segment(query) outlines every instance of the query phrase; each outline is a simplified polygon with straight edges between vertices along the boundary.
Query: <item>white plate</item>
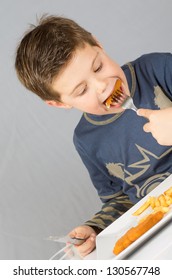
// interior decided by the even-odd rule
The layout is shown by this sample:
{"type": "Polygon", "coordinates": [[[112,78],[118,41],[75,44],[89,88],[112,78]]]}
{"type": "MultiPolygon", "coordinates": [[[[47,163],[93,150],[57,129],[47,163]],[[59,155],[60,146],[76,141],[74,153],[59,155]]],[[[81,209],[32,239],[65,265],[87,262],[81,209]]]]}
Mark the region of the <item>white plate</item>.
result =
{"type": "Polygon", "coordinates": [[[132,215],[147,199],[150,196],[157,196],[161,194],[172,186],[172,175],[171,175],[151,192],[141,200],[128,211],[119,218],[97,236],[96,244],[97,250],[97,259],[119,259],[117,260],[123,259],[137,248],[144,242],[153,235],[164,226],[172,220],[172,206],[171,204],[170,209],[159,222],[139,238],[128,247],[119,254],[115,256],[112,251],[115,244],[118,239],[131,227],[136,226],[139,219],[143,216],[150,213],[151,209],[150,207],[142,214],[137,217],[132,215]]]}

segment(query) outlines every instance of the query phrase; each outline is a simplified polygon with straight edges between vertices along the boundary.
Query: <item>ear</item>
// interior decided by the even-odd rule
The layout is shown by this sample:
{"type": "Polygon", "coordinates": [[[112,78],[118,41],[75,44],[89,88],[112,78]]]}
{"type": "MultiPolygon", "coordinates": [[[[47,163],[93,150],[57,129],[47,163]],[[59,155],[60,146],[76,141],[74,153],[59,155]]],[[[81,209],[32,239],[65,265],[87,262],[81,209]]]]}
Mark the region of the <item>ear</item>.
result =
{"type": "Polygon", "coordinates": [[[45,103],[50,106],[61,108],[67,109],[71,109],[73,107],[71,106],[58,101],[52,100],[46,100],[45,103]]]}

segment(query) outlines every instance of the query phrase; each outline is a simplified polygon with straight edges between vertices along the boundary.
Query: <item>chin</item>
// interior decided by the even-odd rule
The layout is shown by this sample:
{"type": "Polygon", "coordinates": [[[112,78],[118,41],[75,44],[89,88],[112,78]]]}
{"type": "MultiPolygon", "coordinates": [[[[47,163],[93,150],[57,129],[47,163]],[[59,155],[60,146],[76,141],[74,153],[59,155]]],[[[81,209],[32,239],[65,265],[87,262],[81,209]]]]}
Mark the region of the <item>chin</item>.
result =
{"type": "Polygon", "coordinates": [[[105,114],[117,114],[123,112],[124,112],[125,109],[124,109],[120,107],[121,108],[112,108],[108,110],[107,109],[105,114]]]}

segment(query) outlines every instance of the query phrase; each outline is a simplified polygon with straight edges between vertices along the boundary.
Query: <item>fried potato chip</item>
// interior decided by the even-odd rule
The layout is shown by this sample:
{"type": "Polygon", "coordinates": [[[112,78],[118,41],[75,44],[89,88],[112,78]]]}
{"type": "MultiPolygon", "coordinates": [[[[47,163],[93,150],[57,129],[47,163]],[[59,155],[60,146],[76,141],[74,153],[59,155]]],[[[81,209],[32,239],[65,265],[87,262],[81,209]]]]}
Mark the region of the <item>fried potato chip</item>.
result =
{"type": "Polygon", "coordinates": [[[165,191],[164,194],[169,196],[172,197],[172,187],[171,187],[165,191]]]}
{"type": "Polygon", "coordinates": [[[166,202],[168,206],[172,204],[172,197],[168,196],[169,195],[164,195],[166,202]]]}
{"type": "Polygon", "coordinates": [[[150,196],[145,203],[133,213],[134,216],[138,216],[139,215],[144,211],[150,206],[150,196]]]}
{"type": "Polygon", "coordinates": [[[160,202],[157,196],[155,199],[155,206],[153,207],[157,207],[161,206],[160,202]]]}
{"type": "Polygon", "coordinates": [[[165,191],[164,194],[167,195],[171,196],[172,194],[172,187],[171,187],[165,191]]]}
{"type": "MultiPolygon", "coordinates": [[[[169,210],[170,205],[172,205],[172,187],[171,187],[168,189],[162,194],[157,197],[152,196],[148,197],[148,198],[144,204],[133,213],[134,216],[138,216],[144,212],[149,206],[155,211],[153,212],[162,211],[164,213],[168,212],[169,210]]],[[[144,216],[139,222],[140,223],[144,220],[144,216]]]]}
{"type": "Polygon", "coordinates": [[[150,197],[150,205],[152,208],[152,210],[155,206],[155,202],[156,198],[154,197],[150,197]]]}
{"type": "Polygon", "coordinates": [[[153,214],[154,213],[160,211],[163,213],[167,213],[169,211],[169,207],[158,206],[160,207],[155,207],[154,210],[153,214]]]}
{"type": "Polygon", "coordinates": [[[159,196],[158,199],[160,203],[160,205],[164,207],[168,206],[168,203],[167,205],[166,200],[164,194],[163,194],[159,196]]]}

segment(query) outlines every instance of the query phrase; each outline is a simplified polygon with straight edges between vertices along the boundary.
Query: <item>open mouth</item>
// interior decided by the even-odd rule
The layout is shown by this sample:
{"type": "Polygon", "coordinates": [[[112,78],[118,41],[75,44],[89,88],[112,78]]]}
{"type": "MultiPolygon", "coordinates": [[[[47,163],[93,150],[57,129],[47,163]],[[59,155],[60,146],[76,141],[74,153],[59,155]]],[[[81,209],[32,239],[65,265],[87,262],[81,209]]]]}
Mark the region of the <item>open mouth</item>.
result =
{"type": "Polygon", "coordinates": [[[121,106],[125,100],[127,96],[124,92],[122,86],[122,81],[119,79],[118,78],[115,84],[115,86],[111,94],[104,102],[105,105],[108,110],[111,106],[113,106],[117,108],[121,107],[121,106]]]}

